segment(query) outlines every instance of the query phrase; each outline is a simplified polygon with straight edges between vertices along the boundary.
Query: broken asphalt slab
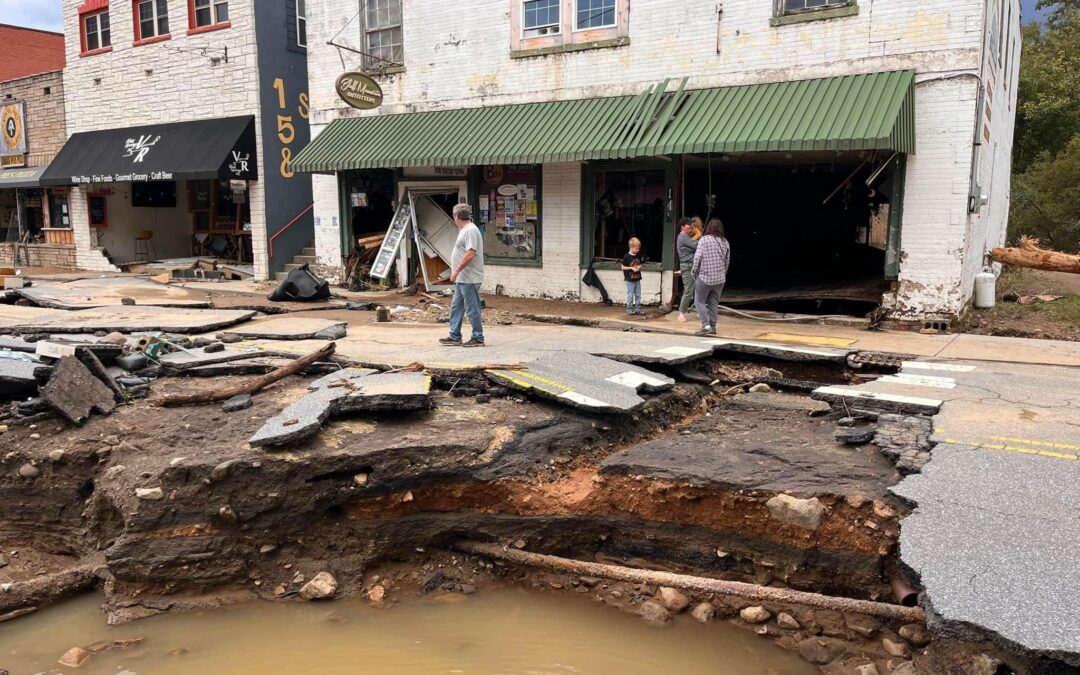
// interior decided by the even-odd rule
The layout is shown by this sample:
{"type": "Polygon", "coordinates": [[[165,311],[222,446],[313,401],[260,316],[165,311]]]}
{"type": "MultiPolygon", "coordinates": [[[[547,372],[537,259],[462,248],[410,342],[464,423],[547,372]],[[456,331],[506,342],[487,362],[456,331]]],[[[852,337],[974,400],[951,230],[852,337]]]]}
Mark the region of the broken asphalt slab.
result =
{"type": "Polygon", "coordinates": [[[799,495],[821,494],[883,496],[898,477],[891,463],[872,448],[848,448],[833,438],[834,425],[814,416],[822,411],[814,401],[789,397],[793,401],[782,407],[773,406],[773,401],[755,396],[740,396],[725,403],[708,417],[698,419],[686,426],[609,456],[602,462],[599,473],[603,475],[639,475],[693,485],[777,492],[790,490],[799,495]]]}
{"type": "Polygon", "coordinates": [[[723,339],[708,339],[703,343],[710,345],[716,354],[729,353],[767,357],[779,360],[802,362],[822,362],[843,364],[847,362],[848,356],[858,351],[853,349],[838,349],[822,347],[809,347],[762,341],[733,340],[723,339]]]}
{"type": "Polygon", "coordinates": [[[637,366],[579,352],[566,352],[544,353],[528,363],[526,370],[485,370],[486,376],[498,384],[526,393],[534,394],[561,404],[594,412],[631,412],[646,402],[638,392],[662,392],[674,386],[674,379],[637,366]]]}
{"type": "Polygon", "coordinates": [[[8,395],[32,392],[38,388],[38,381],[34,374],[38,369],[47,368],[44,364],[30,359],[16,358],[0,358],[0,394],[8,395]]]}
{"type": "Polygon", "coordinates": [[[269,356],[265,352],[233,349],[223,349],[216,351],[206,352],[204,347],[200,347],[179,351],[175,351],[160,357],[159,362],[167,372],[177,373],[201,367],[251,359],[255,357],[264,357],[269,356]]]}
{"type": "Polygon", "coordinates": [[[245,339],[294,340],[318,339],[333,340],[345,337],[347,332],[347,322],[315,318],[292,317],[256,321],[225,331],[222,335],[235,335],[245,339]]]}
{"type": "Polygon", "coordinates": [[[969,640],[990,640],[1019,653],[1060,660],[1080,667],[1080,576],[1074,572],[1080,556],[1080,520],[1076,516],[1080,503],[1076,487],[1080,482],[1080,462],[1016,452],[997,451],[947,443],[938,445],[922,473],[907,477],[891,491],[918,506],[902,523],[900,542],[901,563],[917,576],[929,601],[928,618],[931,626],[969,640]]]}
{"type": "Polygon", "coordinates": [[[255,311],[198,309],[122,305],[65,312],[51,312],[36,320],[30,320],[0,328],[5,333],[93,333],[99,331],[129,333],[159,331],[184,334],[209,332],[226,328],[248,320],[255,315],[255,311]]]}
{"type": "Polygon", "coordinates": [[[95,411],[105,414],[112,412],[116,405],[113,391],[100,380],[74,356],[64,356],[53,369],[48,382],[40,387],[41,396],[55,409],[71,422],[81,424],[95,411]]]}
{"type": "Polygon", "coordinates": [[[123,298],[130,298],[138,305],[166,307],[209,308],[211,303],[206,294],[189,289],[160,283],[146,278],[125,276],[91,278],[60,282],[48,281],[36,281],[33,286],[17,289],[10,292],[41,307],[64,310],[75,310],[108,306],[121,306],[123,298]]]}
{"type": "Polygon", "coordinates": [[[904,394],[874,391],[848,386],[837,385],[817,388],[811,394],[812,398],[830,403],[837,407],[857,408],[879,412],[889,413],[933,415],[938,413],[943,404],[942,400],[904,394]]]}
{"type": "Polygon", "coordinates": [[[324,376],[311,384],[309,393],[266,422],[248,441],[254,447],[288,445],[317,434],[327,419],[340,414],[367,412],[408,412],[431,408],[430,390],[431,378],[423,373],[381,373],[361,368],[348,368],[324,376]]]}

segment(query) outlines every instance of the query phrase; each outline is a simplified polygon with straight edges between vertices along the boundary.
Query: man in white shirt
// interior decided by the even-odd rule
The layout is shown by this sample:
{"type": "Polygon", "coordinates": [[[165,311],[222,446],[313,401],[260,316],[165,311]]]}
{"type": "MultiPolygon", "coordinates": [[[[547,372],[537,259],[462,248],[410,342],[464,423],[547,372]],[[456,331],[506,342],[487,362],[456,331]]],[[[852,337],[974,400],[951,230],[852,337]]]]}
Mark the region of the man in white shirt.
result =
{"type": "Polygon", "coordinates": [[[450,310],[450,332],[448,337],[439,340],[440,344],[470,347],[482,347],[485,343],[482,325],[482,311],[479,291],[484,275],[483,237],[479,229],[472,221],[470,207],[465,204],[458,204],[453,209],[454,221],[459,230],[451,260],[451,272],[450,281],[454,283],[454,293],[450,310]],[[461,330],[466,313],[469,318],[472,333],[468,342],[463,342],[461,330]]]}

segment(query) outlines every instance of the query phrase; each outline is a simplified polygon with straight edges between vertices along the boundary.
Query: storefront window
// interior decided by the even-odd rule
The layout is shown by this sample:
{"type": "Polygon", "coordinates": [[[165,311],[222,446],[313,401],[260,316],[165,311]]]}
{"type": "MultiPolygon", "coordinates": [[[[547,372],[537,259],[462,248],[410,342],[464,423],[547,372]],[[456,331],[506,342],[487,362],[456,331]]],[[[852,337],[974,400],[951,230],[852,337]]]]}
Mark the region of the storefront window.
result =
{"type": "Polygon", "coordinates": [[[484,231],[485,257],[519,260],[538,260],[540,256],[539,243],[541,220],[541,166],[533,164],[521,165],[491,165],[482,167],[477,209],[477,221],[484,231]]]}
{"type": "Polygon", "coordinates": [[[595,223],[594,227],[595,255],[597,259],[619,259],[627,252],[629,239],[636,236],[642,243],[642,253],[646,258],[646,262],[661,262],[663,251],[665,216],[666,175],[663,169],[644,169],[640,170],[600,170],[595,173],[595,193],[597,197],[594,213],[595,223]]]}

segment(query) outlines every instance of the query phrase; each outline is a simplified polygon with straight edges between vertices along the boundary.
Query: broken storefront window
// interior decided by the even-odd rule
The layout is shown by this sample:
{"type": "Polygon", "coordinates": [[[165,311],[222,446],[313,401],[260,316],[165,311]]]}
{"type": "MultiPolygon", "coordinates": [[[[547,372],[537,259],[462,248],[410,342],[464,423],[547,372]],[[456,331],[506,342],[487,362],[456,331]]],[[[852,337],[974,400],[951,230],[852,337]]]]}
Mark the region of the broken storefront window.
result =
{"type": "Polygon", "coordinates": [[[531,164],[519,165],[492,165],[483,167],[478,198],[478,221],[484,231],[485,257],[524,260],[535,260],[539,258],[541,165],[531,164]]]}

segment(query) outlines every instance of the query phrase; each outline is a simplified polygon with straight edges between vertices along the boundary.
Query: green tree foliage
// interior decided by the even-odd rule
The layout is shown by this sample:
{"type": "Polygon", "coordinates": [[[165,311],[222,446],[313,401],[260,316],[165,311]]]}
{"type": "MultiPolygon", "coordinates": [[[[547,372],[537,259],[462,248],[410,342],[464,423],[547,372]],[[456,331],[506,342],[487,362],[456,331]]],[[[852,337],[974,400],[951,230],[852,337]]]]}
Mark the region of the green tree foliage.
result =
{"type": "Polygon", "coordinates": [[[1080,0],[1040,0],[1038,7],[1050,9],[1045,27],[1032,23],[1024,26],[1013,162],[1013,195],[1008,237],[1014,241],[1021,235],[1037,236],[1046,246],[1071,253],[1080,250],[1080,0]]]}

